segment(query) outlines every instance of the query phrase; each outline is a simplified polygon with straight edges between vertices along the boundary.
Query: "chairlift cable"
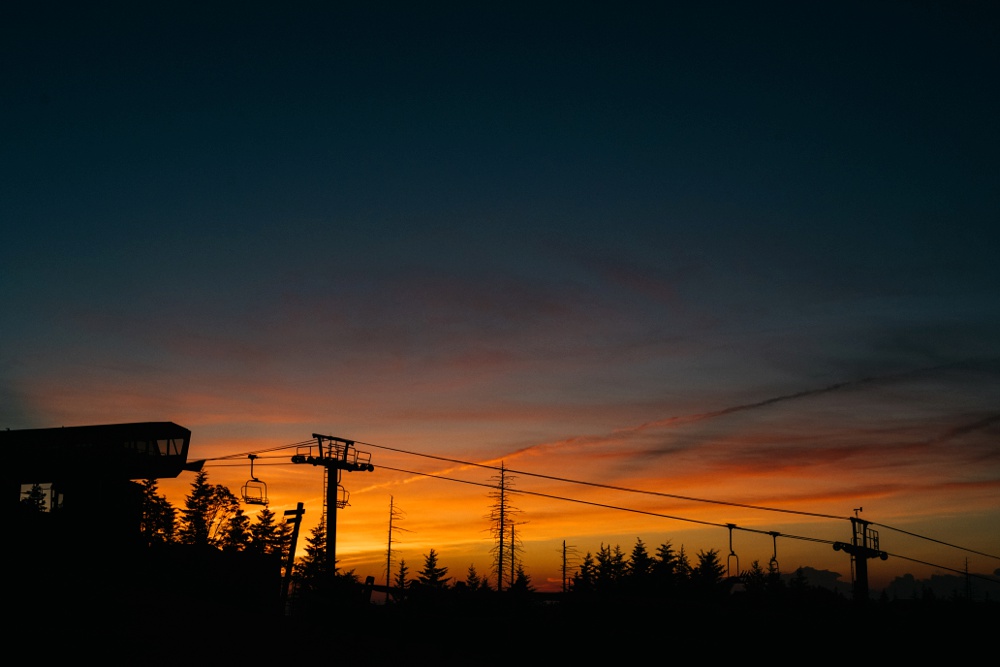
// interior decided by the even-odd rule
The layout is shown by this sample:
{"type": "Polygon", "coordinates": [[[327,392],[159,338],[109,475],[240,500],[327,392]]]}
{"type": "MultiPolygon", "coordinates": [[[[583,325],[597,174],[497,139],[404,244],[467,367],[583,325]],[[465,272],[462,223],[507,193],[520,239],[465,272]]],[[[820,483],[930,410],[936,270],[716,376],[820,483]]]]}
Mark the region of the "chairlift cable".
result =
{"type": "MultiPolygon", "coordinates": [[[[504,468],[506,472],[556,481],[608,489],[690,501],[731,506],[766,511],[778,512],[840,520],[849,520],[849,517],[753,505],[724,501],[713,500],[646,490],[630,488],[578,480],[504,468]]],[[[499,467],[486,464],[472,462],[420,453],[369,443],[360,443],[366,446],[375,447],[400,453],[434,459],[457,464],[484,468],[499,471],[499,467]]]]}
{"type": "MultiPolygon", "coordinates": [[[[849,517],[707,499],[585,481],[504,468],[504,470],[513,474],[593,487],[697,502],[839,520],[849,520],[849,517]]],[[[762,534],[806,541],[833,544],[833,541],[748,528],[735,525],[703,521],[641,510],[519,489],[517,493],[642,514],[681,521],[762,534]]],[[[499,467],[481,463],[427,454],[359,441],[352,441],[358,444],[403,454],[422,457],[465,466],[476,467],[500,471],[499,467]]],[[[296,443],[258,450],[254,452],[210,458],[204,461],[225,461],[256,454],[256,458],[262,458],[257,452],[276,452],[313,444],[314,440],[310,439],[296,443]]],[[[878,526],[950,547],[991,558],[1000,558],[995,555],[981,552],[920,535],[884,524],[869,522],[873,526],[878,526]]],[[[465,480],[429,473],[406,470],[382,465],[381,468],[398,472],[491,488],[495,485],[465,480]]],[[[961,571],[895,554],[888,554],[894,557],[958,573],[965,574],[961,571]]],[[[213,467],[228,467],[234,464],[213,464],[213,467]]],[[[284,458],[275,455],[264,458],[284,458]]],[[[285,465],[277,463],[263,465],[285,465]]],[[[987,581],[996,581],[987,577],[987,581]]]]}
{"type": "Polygon", "coordinates": [[[879,526],[886,529],[891,530],[922,539],[934,542],[942,545],[995,559],[1000,559],[1000,556],[977,551],[931,538],[916,534],[908,531],[883,524],[873,522],[869,522],[871,526],[879,526]]]}

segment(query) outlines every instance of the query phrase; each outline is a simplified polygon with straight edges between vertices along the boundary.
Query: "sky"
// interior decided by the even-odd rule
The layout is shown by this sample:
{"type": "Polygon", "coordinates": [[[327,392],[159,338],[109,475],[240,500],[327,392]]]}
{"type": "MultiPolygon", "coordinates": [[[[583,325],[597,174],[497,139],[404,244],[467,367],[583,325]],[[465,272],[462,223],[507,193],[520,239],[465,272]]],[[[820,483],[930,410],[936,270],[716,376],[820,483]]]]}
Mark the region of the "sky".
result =
{"type": "MultiPolygon", "coordinates": [[[[830,543],[851,540],[851,516],[872,522],[888,559],[869,566],[873,587],[904,573],[996,572],[1000,565],[1000,130],[1000,21],[990,2],[872,2],[510,3],[208,3],[207,7],[42,2],[6,9],[0,32],[0,219],[3,231],[0,309],[0,427],[12,429],[168,420],[192,429],[190,459],[205,459],[210,480],[237,492],[253,473],[267,484],[269,507],[278,513],[304,502],[306,532],[322,515],[323,469],[290,463],[291,448],[321,434],[353,440],[376,469],[342,475],[350,504],[336,513],[340,567],[384,581],[391,514],[393,556],[417,572],[431,548],[454,579],[491,571],[490,513],[497,466],[509,470],[524,568],[537,588],[559,587],[564,553],[570,569],[605,545],[684,548],[690,558],[714,548],[737,569],[774,558],[786,573],[802,565],[838,573],[849,587],[850,561],[830,543]]],[[[159,486],[179,508],[194,476],[186,473],[159,486]]]]}

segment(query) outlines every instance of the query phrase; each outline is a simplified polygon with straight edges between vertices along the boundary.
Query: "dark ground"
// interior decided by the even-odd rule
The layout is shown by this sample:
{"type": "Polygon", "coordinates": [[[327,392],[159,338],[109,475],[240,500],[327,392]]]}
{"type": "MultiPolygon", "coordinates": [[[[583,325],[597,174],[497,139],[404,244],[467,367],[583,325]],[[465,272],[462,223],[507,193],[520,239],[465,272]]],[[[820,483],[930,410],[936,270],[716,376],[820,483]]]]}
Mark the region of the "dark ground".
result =
{"type": "Polygon", "coordinates": [[[921,603],[806,605],[781,607],[732,601],[715,605],[542,604],[508,600],[474,604],[358,605],[332,606],[308,616],[285,616],[230,604],[211,604],[193,599],[160,606],[154,601],[114,608],[83,604],[65,604],[62,614],[17,620],[13,635],[17,655],[70,655],[107,664],[179,665],[275,665],[285,663],[327,665],[557,665],[638,662],[657,663],[755,659],[780,663],[839,659],[898,663],[935,656],[974,655],[983,649],[992,654],[996,628],[1000,627],[1000,605],[956,601],[921,603]]]}

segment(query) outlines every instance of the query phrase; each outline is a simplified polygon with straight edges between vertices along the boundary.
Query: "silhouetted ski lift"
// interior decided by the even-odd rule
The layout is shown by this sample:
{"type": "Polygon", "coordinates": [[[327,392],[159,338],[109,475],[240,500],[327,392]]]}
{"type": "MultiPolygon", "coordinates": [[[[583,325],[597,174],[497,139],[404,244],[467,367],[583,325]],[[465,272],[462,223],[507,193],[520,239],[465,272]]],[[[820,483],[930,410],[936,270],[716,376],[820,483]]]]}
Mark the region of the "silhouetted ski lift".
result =
{"type": "Polygon", "coordinates": [[[251,464],[251,479],[246,482],[242,489],[243,501],[248,504],[252,504],[267,505],[269,501],[267,497],[267,487],[265,483],[255,477],[253,471],[253,462],[258,456],[254,454],[248,454],[251,464]]]}
{"type": "Polygon", "coordinates": [[[777,558],[776,553],[776,539],[779,534],[778,532],[773,531],[769,533],[772,537],[773,543],[773,554],[769,562],[769,571],[771,574],[775,574],[779,572],[779,567],[777,558]]]}
{"type": "Polygon", "coordinates": [[[727,524],[729,531],[730,552],[727,561],[727,576],[731,577],[740,575],[739,562],[738,556],[736,554],[733,550],[732,541],[732,532],[735,527],[735,524],[727,524]],[[732,574],[732,564],[735,559],[735,575],[732,574]]]}

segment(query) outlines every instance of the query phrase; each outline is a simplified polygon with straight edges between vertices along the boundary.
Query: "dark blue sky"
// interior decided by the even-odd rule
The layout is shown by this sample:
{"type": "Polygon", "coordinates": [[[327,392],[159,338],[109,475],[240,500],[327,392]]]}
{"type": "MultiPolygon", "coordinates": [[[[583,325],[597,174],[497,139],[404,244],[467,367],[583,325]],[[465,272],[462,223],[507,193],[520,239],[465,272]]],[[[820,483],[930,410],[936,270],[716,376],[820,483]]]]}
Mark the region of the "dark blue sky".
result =
{"type": "MultiPolygon", "coordinates": [[[[0,31],[1,215],[4,230],[0,284],[0,426],[12,428],[167,419],[189,426],[211,451],[301,440],[314,431],[488,457],[587,437],[620,454],[616,469],[592,474],[667,474],[677,463],[651,464],[682,450],[749,466],[765,451],[800,462],[795,475],[821,479],[816,498],[864,496],[893,477],[884,512],[904,514],[934,489],[969,484],[973,498],[948,496],[940,507],[976,507],[991,495],[995,528],[1000,387],[1000,128],[1000,24],[991,3],[890,2],[726,2],[465,8],[379,2],[332,10],[329,3],[235,3],[193,8],[38,3],[6,10],[0,31]],[[718,413],[721,419],[692,419],[693,432],[658,431],[673,418],[718,413]],[[882,472],[867,485],[857,481],[861,469],[882,472]],[[842,468],[819,465],[840,456],[842,468]]],[[[735,473],[722,493],[742,499],[754,487],[735,473]]],[[[578,451],[579,477],[590,471],[578,451]]]]}

